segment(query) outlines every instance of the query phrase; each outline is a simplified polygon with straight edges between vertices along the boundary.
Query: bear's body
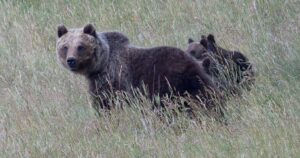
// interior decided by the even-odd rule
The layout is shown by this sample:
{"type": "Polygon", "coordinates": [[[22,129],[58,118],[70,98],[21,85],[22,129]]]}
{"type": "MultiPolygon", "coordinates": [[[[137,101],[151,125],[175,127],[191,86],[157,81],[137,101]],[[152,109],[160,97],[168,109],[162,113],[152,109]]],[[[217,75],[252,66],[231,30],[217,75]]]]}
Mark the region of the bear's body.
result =
{"type": "Polygon", "coordinates": [[[212,97],[210,92],[216,92],[218,91],[210,77],[197,61],[178,48],[170,47],[139,48],[131,45],[127,37],[120,33],[113,32],[97,33],[92,25],[88,25],[81,29],[77,29],[74,31],[69,31],[63,26],[59,26],[58,31],[57,52],[60,63],[66,68],[74,72],[85,76],[89,83],[89,90],[94,98],[94,108],[99,111],[99,107],[104,108],[110,108],[108,104],[107,92],[124,91],[129,92],[135,88],[142,88],[143,84],[147,87],[151,98],[155,95],[163,96],[173,91],[178,95],[182,95],[187,92],[194,96],[198,95],[205,101],[211,99],[212,97]]]}
{"type": "Polygon", "coordinates": [[[210,58],[213,61],[211,65],[210,71],[212,75],[219,79],[219,83],[221,83],[220,89],[224,90],[228,90],[232,94],[240,93],[238,86],[242,86],[248,88],[253,84],[254,80],[254,71],[252,65],[249,61],[247,57],[241,53],[237,51],[233,51],[227,50],[217,45],[215,41],[214,36],[210,34],[206,37],[207,36],[202,36],[200,42],[196,42],[189,38],[189,45],[186,52],[200,61],[206,58],[210,58]]]}

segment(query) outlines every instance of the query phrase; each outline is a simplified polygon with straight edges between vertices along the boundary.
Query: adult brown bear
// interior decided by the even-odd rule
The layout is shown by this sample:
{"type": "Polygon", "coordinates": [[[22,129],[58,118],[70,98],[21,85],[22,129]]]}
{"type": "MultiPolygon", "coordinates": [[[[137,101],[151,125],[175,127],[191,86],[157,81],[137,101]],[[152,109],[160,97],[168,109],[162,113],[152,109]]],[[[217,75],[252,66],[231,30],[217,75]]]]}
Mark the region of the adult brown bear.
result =
{"type": "Polygon", "coordinates": [[[97,32],[93,25],[89,24],[80,29],[68,29],[62,25],[58,27],[57,33],[58,37],[56,49],[59,62],[67,69],[75,73],[85,76],[89,84],[89,89],[94,101],[93,105],[98,113],[101,108],[110,109],[107,94],[118,91],[130,92],[136,88],[141,88],[144,84],[148,91],[149,97],[152,98],[157,95],[161,97],[174,91],[176,95],[184,95],[186,92],[195,97],[198,96],[205,103],[212,103],[215,97],[218,97],[218,90],[215,86],[211,78],[204,69],[194,58],[188,55],[183,51],[177,48],[165,46],[149,48],[141,48],[131,45],[127,37],[119,32],[97,32]]]}

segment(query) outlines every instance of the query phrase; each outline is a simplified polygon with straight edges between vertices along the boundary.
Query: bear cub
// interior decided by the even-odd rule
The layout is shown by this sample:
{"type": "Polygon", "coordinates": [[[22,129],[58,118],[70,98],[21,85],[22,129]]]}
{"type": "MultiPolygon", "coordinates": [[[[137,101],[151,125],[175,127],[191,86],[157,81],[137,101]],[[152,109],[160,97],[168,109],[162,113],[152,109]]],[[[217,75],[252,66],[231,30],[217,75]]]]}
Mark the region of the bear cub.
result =
{"type": "Polygon", "coordinates": [[[212,75],[219,79],[218,83],[222,83],[220,87],[219,85],[219,89],[227,91],[232,94],[240,93],[239,87],[244,87],[249,89],[252,84],[253,86],[254,80],[254,72],[252,64],[250,63],[248,59],[245,55],[238,51],[233,51],[227,50],[217,45],[214,37],[211,33],[207,37],[202,35],[201,40],[197,42],[190,38],[188,41],[188,47],[186,53],[194,57],[199,61],[206,59],[204,58],[209,58],[213,61],[209,70],[212,75]]]}

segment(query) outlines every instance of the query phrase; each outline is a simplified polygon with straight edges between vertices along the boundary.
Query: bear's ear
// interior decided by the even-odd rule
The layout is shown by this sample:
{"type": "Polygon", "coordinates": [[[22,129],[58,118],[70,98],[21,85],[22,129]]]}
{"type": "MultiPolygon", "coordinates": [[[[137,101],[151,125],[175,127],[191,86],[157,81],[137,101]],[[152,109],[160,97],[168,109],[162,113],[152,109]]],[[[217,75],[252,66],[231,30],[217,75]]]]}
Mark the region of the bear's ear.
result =
{"type": "Polygon", "coordinates": [[[211,34],[209,34],[207,38],[209,42],[214,43],[215,43],[215,39],[213,35],[211,34]]]}
{"type": "Polygon", "coordinates": [[[188,41],[189,44],[194,42],[195,41],[191,38],[189,38],[188,41]]]}
{"type": "Polygon", "coordinates": [[[208,49],[206,48],[208,48],[207,40],[203,38],[203,39],[200,40],[200,44],[204,46],[204,48],[208,49]]]}
{"type": "Polygon", "coordinates": [[[59,25],[57,28],[57,34],[59,38],[68,32],[67,28],[63,25],[59,25]]]}
{"type": "Polygon", "coordinates": [[[93,25],[91,24],[87,24],[83,29],[83,33],[85,33],[91,35],[95,37],[97,37],[97,34],[95,29],[93,25]]]}

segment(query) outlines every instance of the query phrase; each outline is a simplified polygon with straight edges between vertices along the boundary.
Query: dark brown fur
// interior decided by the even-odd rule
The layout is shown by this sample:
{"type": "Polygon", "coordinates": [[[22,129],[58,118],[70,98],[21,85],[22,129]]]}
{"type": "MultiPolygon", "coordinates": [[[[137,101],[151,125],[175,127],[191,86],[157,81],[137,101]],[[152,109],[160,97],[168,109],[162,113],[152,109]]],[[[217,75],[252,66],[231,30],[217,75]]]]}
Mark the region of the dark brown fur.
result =
{"type": "Polygon", "coordinates": [[[217,93],[218,91],[210,77],[199,63],[180,49],[172,47],[139,48],[132,46],[126,36],[120,33],[112,32],[96,33],[95,29],[92,25],[88,25],[81,29],[76,29],[69,31],[63,26],[58,27],[58,31],[57,52],[59,61],[65,67],[75,73],[78,73],[85,76],[89,83],[89,89],[91,94],[94,98],[94,107],[98,112],[100,108],[109,108],[109,93],[113,93],[117,91],[122,91],[131,92],[132,88],[142,88],[143,83],[147,88],[151,99],[155,95],[163,96],[174,91],[176,95],[183,95],[187,92],[194,96],[199,95],[202,100],[208,103],[212,98],[212,93],[217,93]],[[85,47],[81,53],[80,47],[85,47]],[[73,62],[69,62],[68,57],[72,59],[73,62]]]}
{"type": "Polygon", "coordinates": [[[189,45],[186,52],[201,61],[205,58],[209,57],[210,59],[214,61],[210,70],[213,75],[220,79],[219,82],[222,83],[221,89],[226,90],[226,89],[230,91],[230,93],[240,93],[235,85],[240,85],[244,86],[248,88],[253,84],[254,80],[254,71],[252,65],[249,61],[247,57],[241,53],[237,51],[230,51],[223,48],[217,45],[213,35],[209,34],[206,38],[206,36],[202,36],[200,42],[195,42],[191,39],[189,39],[189,45]]]}

